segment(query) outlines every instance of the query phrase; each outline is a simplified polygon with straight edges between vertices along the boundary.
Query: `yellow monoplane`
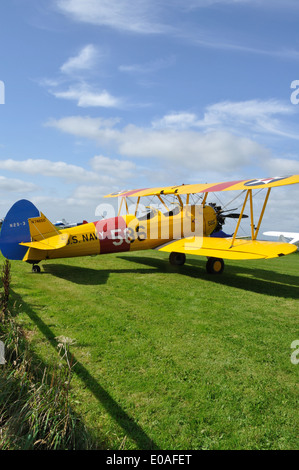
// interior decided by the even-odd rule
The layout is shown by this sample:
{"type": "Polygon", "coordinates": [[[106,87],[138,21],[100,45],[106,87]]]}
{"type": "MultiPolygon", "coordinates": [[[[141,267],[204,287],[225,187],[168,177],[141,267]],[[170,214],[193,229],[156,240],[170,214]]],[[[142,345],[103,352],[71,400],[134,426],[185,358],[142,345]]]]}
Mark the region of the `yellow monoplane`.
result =
{"type": "Polygon", "coordinates": [[[20,200],[13,205],[4,219],[0,236],[0,249],[7,259],[22,260],[33,265],[32,269],[36,272],[40,271],[38,264],[42,260],[152,249],[171,253],[169,259],[172,264],[183,265],[187,254],[207,257],[207,271],[214,274],[221,273],[224,268],[224,259],[234,259],[243,260],[272,258],[293,253],[298,247],[285,243],[257,240],[259,231],[270,193],[272,188],[299,183],[299,175],[290,176],[236,181],[213,184],[192,184],[124,191],[111,194],[105,197],[121,198],[118,216],[63,229],[54,226],[30,201],[20,200]],[[241,191],[244,197],[240,213],[233,213],[212,202],[206,202],[210,193],[216,193],[222,191],[241,191]],[[262,207],[255,224],[254,218],[253,193],[257,189],[265,189],[266,193],[262,207]],[[222,231],[222,227],[227,217],[236,218],[236,226],[232,236],[225,236],[222,231]],[[239,238],[238,234],[241,221],[246,217],[250,217],[250,238],[239,238]],[[144,207],[140,201],[147,197],[156,198],[157,204],[144,207]],[[129,209],[128,202],[132,197],[137,198],[134,210],[129,209]],[[249,209],[249,216],[244,213],[247,205],[249,209]],[[126,213],[121,215],[123,207],[126,213]],[[197,201],[193,202],[196,195],[197,201]]]}

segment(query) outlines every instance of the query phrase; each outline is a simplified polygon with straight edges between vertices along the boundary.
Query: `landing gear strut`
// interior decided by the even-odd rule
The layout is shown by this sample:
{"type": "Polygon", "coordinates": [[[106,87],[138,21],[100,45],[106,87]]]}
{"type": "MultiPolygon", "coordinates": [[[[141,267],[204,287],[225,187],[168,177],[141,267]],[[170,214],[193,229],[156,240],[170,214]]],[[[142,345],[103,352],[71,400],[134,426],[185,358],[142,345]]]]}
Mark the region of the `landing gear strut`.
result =
{"type": "Polygon", "coordinates": [[[178,266],[184,265],[185,261],[186,261],[186,257],[184,253],[172,252],[171,252],[169,256],[169,260],[170,264],[178,266]]]}
{"type": "Polygon", "coordinates": [[[220,274],[223,272],[224,268],[224,263],[223,259],[210,257],[211,258],[208,258],[206,265],[206,269],[209,274],[220,274]]]}

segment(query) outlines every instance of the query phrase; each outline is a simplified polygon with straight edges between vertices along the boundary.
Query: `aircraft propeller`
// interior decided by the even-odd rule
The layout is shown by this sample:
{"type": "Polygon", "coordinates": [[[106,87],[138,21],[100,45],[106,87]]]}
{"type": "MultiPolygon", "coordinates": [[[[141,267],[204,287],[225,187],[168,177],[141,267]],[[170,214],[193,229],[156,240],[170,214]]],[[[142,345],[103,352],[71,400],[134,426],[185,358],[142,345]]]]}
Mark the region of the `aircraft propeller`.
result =
{"type": "MultiPolygon", "coordinates": [[[[217,217],[226,218],[226,217],[231,218],[238,218],[240,217],[240,213],[237,213],[231,212],[237,210],[237,208],[233,209],[222,210],[221,206],[217,206],[215,205],[217,204],[213,203],[208,204],[214,209],[217,215],[217,217]],[[228,212],[228,214],[226,214],[224,213],[228,212]]],[[[248,215],[244,214],[243,213],[242,218],[248,218],[248,215]]]]}
{"type": "MultiPolygon", "coordinates": [[[[221,206],[218,206],[214,203],[210,203],[209,205],[213,208],[216,214],[218,223],[216,228],[215,231],[218,231],[222,229],[222,227],[225,223],[225,218],[239,219],[237,218],[239,218],[241,214],[239,213],[231,212],[238,209],[237,208],[233,209],[222,210],[221,206]]],[[[242,219],[244,218],[248,218],[248,215],[244,214],[242,214],[242,219]]]]}
{"type": "MultiPolygon", "coordinates": [[[[241,216],[240,215],[239,213],[232,213],[224,215],[222,214],[224,213],[220,213],[221,218],[222,217],[233,218],[237,219],[241,216]]],[[[248,215],[244,214],[243,213],[242,218],[248,218],[248,215]]]]}

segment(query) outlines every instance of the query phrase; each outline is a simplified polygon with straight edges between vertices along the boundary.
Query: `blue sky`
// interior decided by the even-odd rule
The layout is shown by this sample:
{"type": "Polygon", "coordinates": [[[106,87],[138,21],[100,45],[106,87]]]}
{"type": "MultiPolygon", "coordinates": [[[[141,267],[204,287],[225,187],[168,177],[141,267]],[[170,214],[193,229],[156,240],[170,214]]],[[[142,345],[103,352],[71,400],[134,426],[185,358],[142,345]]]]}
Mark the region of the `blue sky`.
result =
{"type": "MultiPolygon", "coordinates": [[[[11,205],[20,198],[30,199],[52,220],[95,220],[96,207],[105,201],[102,196],[115,190],[186,183],[227,181],[237,179],[299,174],[299,103],[299,81],[299,37],[298,33],[299,3],[293,0],[2,0],[0,8],[0,37],[1,43],[0,81],[4,95],[0,107],[0,217],[4,216],[11,205]]],[[[262,229],[298,230],[298,207],[299,190],[296,186],[274,190],[262,229]]]]}

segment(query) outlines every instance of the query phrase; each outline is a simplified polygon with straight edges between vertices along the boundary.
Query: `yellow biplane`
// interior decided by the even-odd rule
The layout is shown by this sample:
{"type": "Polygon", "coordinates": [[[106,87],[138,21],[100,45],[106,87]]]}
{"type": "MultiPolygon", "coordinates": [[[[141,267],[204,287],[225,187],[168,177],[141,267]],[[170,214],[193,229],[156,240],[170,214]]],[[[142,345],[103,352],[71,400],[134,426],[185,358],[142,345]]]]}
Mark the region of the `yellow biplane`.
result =
{"type": "Polygon", "coordinates": [[[299,183],[299,175],[291,176],[235,181],[213,184],[190,184],[168,187],[150,188],[124,191],[107,195],[106,197],[120,198],[121,202],[118,215],[107,219],[102,219],[92,223],[84,223],[71,228],[57,229],[30,201],[20,200],[14,204],[4,219],[0,235],[0,248],[4,256],[8,259],[22,260],[31,264],[34,272],[40,272],[38,264],[42,260],[152,249],[170,253],[169,260],[171,264],[183,265],[187,254],[207,257],[207,272],[214,274],[221,274],[224,268],[224,259],[232,259],[243,260],[272,258],[290,254],[296,251],[297,247],[286,243],[256,240],[258,235],[270,193],[272,188],[299,183]],[[207,200],[210,193],[216,193],[221,191],[240,191],[245,196],[240,213],[233,213],[207,200]],[[253,191],[257,189],[266,189],[264,201],[255,226],[254,220],[253,191]],[[221,230],[226,218],[236,218],[235,232],[230,236],[225,236],[221,230]],[[237,236],[241,222],[244,217],[250,218],[250,236],[246,238],[237,236]],[[141,204],[141,198],[156,198],[157,203],[146,207],[141,204]],[[137,198],[133,211],[129,210],[128,201],[132,198],[137,198]],[[247,205],[249,209],[249,216],[244,213],[247,205]],[[125,215],[120,214],[125,208],[125,215]]]}

